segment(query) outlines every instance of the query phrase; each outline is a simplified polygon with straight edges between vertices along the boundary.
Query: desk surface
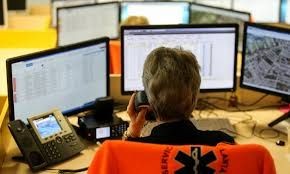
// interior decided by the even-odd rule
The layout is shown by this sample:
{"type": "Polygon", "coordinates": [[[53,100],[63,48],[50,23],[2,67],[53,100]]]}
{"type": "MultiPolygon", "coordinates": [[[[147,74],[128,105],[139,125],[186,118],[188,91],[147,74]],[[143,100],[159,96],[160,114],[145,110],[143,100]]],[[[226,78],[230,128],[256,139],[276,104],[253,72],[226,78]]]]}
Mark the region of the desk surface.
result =
{"type": "MultiPolygon", "coordinates": [[[[266,109],[257,110],[245,112],[228,112],[220,110],[205,110],[200,113],[200,111],[195,111],[193,115],[197,117],[227,117],[235,126],[237,132],[243,136],[237,136],[235,140],[240,144],[253,143],[260,144],[266,147],[270,152],[273,157],[275,162],[276,168],[278,174],[288,174],[290,170],[290,159],[287,144],[284,146],[277,146],[274,141],[281,140],[287,141],[287,136],[281,133],[277,138],[274,131],[265,131],[260,134],[258,133],[268,127],[266,126],[268,122],[283,114],[276,108],[268,108],[266,109]],[[254,121],[258,122],[255,129],[255,135],[258,135],[266,137],[276,137],[271,139],[269,138],[263,139],[256,136],[252,135],[253,126],[254,121]],[[251,115],[253,120],[246,123],[240,123],[241,121],[246,120],[250,118],[251,115]]],[[[22,163],[18,163],[10,159],[15,155],[21,155],[13,139],[9,144],[8,153],[6,157],[0,173],[5,174],[17,174],[32,173],[29,169],[28,165],[22,163]]],[[[57,165],[48,168],[61,169],[76,169],[85,167],[89,165],[98,147],[94,144],[89,144],[87,149],[81,152],[81,154],[69,160],[57,165]]],[[[129,120],[125,112],[117,114],[124,120],[129,120]]],[[[57,173],[54,171],[42,171],[41,173],[57,173]]],[[[70,118],[73,123],[76,123],[76,118],[70,118]]]]}

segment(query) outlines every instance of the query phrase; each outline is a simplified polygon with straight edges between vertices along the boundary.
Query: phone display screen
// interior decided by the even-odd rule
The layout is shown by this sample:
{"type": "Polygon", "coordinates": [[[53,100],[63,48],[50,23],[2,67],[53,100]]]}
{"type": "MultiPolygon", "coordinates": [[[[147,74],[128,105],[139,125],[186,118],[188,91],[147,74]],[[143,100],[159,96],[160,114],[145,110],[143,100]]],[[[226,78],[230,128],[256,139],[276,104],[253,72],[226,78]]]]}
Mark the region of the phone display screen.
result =
{"type": "Polygon", "coordinates": [[[62,130],[54,115],[52,114],[50,114],[46,116],[35,120],[33,120],[33,122],[38,132],[41,137],[42,138],[46,138],[59,132],[62,130]]]}
{"type": "Polygon", "coordinates": [[[103,127],[101,128],[96,128],[96,139],[105,138],[111,137],[110,136],[110,127],[103,127]]]}

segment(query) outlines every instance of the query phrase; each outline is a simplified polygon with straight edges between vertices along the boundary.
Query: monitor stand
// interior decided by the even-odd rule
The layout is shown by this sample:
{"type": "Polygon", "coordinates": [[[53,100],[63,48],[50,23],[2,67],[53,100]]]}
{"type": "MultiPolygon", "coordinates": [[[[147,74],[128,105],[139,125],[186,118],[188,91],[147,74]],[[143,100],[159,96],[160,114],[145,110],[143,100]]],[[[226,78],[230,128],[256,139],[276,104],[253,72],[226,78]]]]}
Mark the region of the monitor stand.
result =
{"type": "MultiPolygon", "coordinates": [[[[288,134],[287,127],[289,127],[290,129],[290,102],[286,108],[287,112],[281,116],[269,123],[268,126],[273,128],[277,130],[285,133],[288,134]]],[[[285,107],[284,105],[283,107],[285,107]]]]}

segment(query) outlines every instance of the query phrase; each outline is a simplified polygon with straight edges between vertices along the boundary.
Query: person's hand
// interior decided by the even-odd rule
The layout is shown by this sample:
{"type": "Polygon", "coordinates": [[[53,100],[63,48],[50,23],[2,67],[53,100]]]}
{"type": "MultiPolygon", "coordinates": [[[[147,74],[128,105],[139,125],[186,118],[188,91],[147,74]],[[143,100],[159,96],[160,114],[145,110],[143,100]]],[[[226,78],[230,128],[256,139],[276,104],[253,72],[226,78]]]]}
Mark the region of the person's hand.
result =
{"type": "Polygon", "coordinates": [[[148,108],[141,108],[140,112],[136,112],[134,103],[135,101],[135,97],[136,93],[134,93],[131,97],[129,103],[127,107],[127,112],[129,116],[131,121],[129,126],[127,130],[128,135],[132,137],[139,137],[141,133],[141,131],[143,127],[146,120],[145,119],[146,113],[147,115],[148,108]]]}

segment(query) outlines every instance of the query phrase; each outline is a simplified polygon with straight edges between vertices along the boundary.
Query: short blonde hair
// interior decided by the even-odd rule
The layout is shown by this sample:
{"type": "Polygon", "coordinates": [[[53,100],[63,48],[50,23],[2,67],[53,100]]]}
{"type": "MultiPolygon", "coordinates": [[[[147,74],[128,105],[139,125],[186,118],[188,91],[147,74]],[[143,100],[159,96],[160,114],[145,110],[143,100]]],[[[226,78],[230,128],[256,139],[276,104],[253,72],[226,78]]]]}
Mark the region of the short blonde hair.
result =
{"type": "Polygon", "coordinates": [[[149,23],[148,19],[144,16],[131,16],[127,17],[124,21],[121,22],[121,26],[130,25],[149,25],[149,23]]]}
{"type": "Polygon", "coordinates": [[[155,113],[157,118],[162,121],[185,119],[189,118],[196,104],[197,98],[199,91],[201,80],[199,72],[199,67],[198,63],[194,54],[189,51],[186,51],[181,48],[174,48],[160,47],[153,50],[147,57],[144,64],[143,73],[142,77],[144,88],[148,98],[150,105],[155,113]]]}

